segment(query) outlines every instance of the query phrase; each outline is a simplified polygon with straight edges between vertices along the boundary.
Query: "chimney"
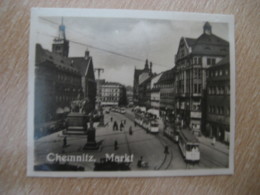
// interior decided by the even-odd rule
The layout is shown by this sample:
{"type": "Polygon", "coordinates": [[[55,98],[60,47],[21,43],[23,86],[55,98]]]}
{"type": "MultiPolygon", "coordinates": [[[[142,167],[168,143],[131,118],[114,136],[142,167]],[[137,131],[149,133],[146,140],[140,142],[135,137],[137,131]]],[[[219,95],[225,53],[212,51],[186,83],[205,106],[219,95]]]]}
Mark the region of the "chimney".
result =
{"type": "Polygon", "coordinates": [[[85,52],[85,59],[88,59],[89,57],[89,51],[87,49],[85,52]]]}
{"type": "Polygon", "coordinates": [[[153,66],[152,62],[150,62],[150,73],[152,73],[152,66],[153,66]]]}

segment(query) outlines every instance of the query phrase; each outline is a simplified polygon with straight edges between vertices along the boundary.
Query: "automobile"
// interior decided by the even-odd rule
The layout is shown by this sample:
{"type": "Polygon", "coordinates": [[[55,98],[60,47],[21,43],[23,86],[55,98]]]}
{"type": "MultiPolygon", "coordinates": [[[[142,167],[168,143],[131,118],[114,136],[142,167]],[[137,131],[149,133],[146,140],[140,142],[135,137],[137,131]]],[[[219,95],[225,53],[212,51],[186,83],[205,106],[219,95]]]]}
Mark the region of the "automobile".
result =
{"type": "Polygon", "coordinates": [[[108,114],[111,112],[108,110],[106,110],[105,113],[108,114]]]}

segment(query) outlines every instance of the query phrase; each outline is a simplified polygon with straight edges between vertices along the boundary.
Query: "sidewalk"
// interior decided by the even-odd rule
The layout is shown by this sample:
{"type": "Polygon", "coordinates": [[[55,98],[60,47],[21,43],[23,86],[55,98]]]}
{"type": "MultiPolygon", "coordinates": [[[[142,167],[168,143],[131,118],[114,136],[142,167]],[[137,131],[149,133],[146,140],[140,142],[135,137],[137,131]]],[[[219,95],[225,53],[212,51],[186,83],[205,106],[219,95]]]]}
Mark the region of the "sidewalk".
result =
{"type": "Polygon", "coordinates": [[[212,139],[206,137],[202,135],[200,136],[197,137],[197,138],[200,142],[200,143],[212,148],[213,149],[226,154],[228,155],[229,153],[229,147],[226,145],[220,142],[216,141],[214,146],[212,143],[212,139]]]}

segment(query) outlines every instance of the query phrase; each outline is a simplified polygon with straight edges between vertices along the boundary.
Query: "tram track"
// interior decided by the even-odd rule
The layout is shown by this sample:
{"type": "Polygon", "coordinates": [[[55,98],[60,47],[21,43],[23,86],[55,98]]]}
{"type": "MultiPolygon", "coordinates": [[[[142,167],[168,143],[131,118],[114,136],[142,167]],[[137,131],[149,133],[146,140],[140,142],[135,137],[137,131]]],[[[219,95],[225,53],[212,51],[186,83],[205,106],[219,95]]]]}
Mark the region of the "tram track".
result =
{"type": "MultiPolygon", "coordinates": [[[[167,170],[170,166],[172,164],[173,158],[173,152],[171,148],[169,148],[169,152],[167,155],[166,153],[162,162],[157,169],[158,170],[167,170]]],[[[158,137],[158,139],[164,148],[166,147],[164,146],[169,146],[169,144],[168,140],[167,140],[160,134],[156,137],[158,137]]]]}

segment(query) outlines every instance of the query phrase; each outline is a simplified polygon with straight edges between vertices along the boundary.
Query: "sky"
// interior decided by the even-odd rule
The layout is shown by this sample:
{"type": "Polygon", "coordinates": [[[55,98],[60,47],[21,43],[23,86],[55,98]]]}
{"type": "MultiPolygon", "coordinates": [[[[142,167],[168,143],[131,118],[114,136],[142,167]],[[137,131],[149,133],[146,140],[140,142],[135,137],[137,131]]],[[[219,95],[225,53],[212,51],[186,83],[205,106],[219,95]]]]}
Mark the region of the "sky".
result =
{"type": "MultiPolygon", "coordinates": [[[[203,32],[203,26],[206,21],[199,22],[189,21],[160,20],[148,19],[122,19],[108,18],[64,17],[63,21],[66,28],[66,37],[70,42],[69,57],[82,57],[88,48],[93,59],[94,68],[104,68],[104,73],[101,74],[101,79],[112,82],[118,82],[127,85],[133,85],[134,69],[143,69],[146,59],[153,62],[153,72],[159,73],[174,67],[174,60],[181,37],[198,38],[203,32]]],[[[51,50],[52,44],[54,37],[58,36],[58,28],[61,21],[61,17],[40,17],[38,20],[36,42],[41,44],[43,48],[51,50]]],[[[212,33],[228,41],[228,25],[225,23],[210,23],[212,27],[212,33]]]]}

